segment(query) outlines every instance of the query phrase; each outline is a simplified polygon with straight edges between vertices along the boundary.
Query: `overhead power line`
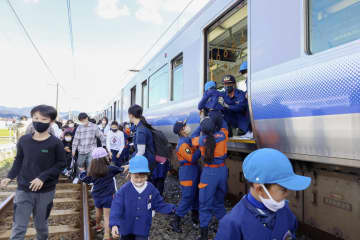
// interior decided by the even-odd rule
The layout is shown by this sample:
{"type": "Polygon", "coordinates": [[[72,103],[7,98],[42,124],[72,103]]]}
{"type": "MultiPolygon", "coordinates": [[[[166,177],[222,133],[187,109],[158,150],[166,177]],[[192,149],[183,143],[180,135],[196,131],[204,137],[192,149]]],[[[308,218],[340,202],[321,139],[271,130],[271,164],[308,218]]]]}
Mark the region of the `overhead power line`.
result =
{"type": "Polygon", "coordinates": [[[41,60],[46,69],[52,77],[57,84],[58,82],[58,81],[55,75],[51,69],[47,62],[34,42],[29,32],[28,32],[21,19],[14,8],[10,1],[11,0],[7,0],[7,2],[9,6],[17,20],[24,32],[27,38],[30,42],[36,52],[41,60]]]}

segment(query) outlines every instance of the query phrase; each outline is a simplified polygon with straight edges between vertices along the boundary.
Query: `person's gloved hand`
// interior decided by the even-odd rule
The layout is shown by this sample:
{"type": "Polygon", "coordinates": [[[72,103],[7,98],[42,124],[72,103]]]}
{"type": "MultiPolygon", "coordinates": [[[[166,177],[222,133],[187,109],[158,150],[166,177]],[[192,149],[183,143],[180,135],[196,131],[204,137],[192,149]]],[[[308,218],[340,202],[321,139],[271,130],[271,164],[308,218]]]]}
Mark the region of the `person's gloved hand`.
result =
{"type": "Polygon", "coordinates": [[[225,103],[224,98],[223,97],[219,97],[218,102],[219,104],[225,108],[229,108],[229,105],[225,103]]]}

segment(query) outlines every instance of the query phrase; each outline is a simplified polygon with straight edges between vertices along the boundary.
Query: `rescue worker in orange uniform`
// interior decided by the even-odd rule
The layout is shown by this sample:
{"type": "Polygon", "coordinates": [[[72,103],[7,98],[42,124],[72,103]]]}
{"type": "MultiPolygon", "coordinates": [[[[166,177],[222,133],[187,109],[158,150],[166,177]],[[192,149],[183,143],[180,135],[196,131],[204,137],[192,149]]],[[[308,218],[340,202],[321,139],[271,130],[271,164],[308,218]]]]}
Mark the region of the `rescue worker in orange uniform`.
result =
{"type": "Polygon", "coordinates": [[[173,231],[178,232],[182,232],[181,227],[181,220],[191,209],[192,213],[192,220],[194,224],[198,224],[199,221],[198,216],[199,218],[198,210],[199,204],[198,200],[199,196],[198,190],[198,186],[200,174],[200,168],[197,162],[201,155],[199,149],[193,149],[190,137],[191,129],[186,123],[186,121],[179,121],[175,123],[173,128],[173,132],[179,136],[179,140],[176,149],[176,154],[180,165],[179,172],[179,178],[181,190],[181,198],[178,206],[176,210],[174,218],[171,224],[173,231]]]}
{"type": "Polygon", "coordinates": [[[225,121],[220,121],[221,116],[213,116],[215,117],[202,119],[199,127],[192,136],[192,142],[193,146],[198,146],[201,152],[202,159],[204,163],[200,179],[199,188],[199,209],[200,229],[201,237],[197,240],[208,240],[208,228],[213,215],[219,220],[227,213],[224,204],[225,196],[227,192],[227,186],[228,168],[226,167],[224,162],[227,156],[228,127],[225,121]],[[219,122],[223,125],[219,126],[219,122]],[[200,137],[200,130],[202,134],[200,137]]]}

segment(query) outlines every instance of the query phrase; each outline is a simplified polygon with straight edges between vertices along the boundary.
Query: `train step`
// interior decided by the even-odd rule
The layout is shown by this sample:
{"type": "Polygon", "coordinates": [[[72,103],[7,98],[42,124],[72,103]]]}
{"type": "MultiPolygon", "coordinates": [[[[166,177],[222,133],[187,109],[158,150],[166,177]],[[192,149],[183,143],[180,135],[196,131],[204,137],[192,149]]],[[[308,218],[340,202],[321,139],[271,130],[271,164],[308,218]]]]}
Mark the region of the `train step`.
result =
{"type": "MultiPolygon", "coordinates": [[[[74,236],[78,234],[80,234],[80,229],[73,226],[67,225],[61,225],[57,226],[49,226],[49,238],[53,238],[58,237],[61,239],[61,237],[72,235],[74,236]]],[[[27,239],[32,238],[34,238],[36,235],[36,230],[33,228],[28,228],[25,236],[27,239]]],[[[11,230],[9,230],[2,233],[0,233],[0,240],[7,240],[10,238],[11,234],[11,230]]],[[[73,239],[78,239],[76,238],[70,238],[73,239]]]]}

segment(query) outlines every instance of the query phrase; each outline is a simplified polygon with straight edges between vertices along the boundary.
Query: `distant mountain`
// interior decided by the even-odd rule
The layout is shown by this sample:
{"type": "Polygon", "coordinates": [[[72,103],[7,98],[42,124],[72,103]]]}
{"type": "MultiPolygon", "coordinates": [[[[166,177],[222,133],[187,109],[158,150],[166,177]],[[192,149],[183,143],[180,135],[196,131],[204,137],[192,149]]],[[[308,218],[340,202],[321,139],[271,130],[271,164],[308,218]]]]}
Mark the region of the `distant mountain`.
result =
{"type": "MultiPolygon", "coordinates": [[[[30,117],[30,112],[32,108],[32,107],[17,108],[13,107],[0,106],[0,118],[18,118],[22,116],[25,116],[30,117]]],[[[59,115],[61,119],[68,119],[69,112],[61,112],[59,115]]],[[[81,112],[77,111],[73,111],[71,112],[72,116],[79,116],[77,115],[81,112]]]]}

